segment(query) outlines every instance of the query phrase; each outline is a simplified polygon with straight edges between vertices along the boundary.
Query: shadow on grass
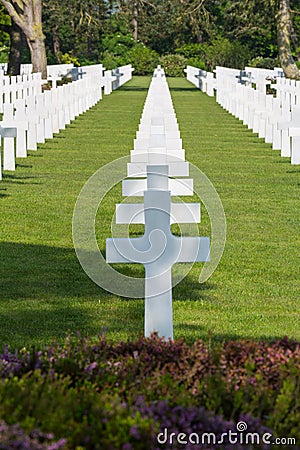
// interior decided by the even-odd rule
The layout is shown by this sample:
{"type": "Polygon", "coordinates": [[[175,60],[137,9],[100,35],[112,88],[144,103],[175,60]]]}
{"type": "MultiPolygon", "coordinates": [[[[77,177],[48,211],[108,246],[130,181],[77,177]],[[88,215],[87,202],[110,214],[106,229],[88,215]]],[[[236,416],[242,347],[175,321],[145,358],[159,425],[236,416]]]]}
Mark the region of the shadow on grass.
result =
{"type": "MultiPolygon", "coordinates": [[[[96,336],[106,328],[108,339],[120,340],[120,335],[135,338],[143,332],[144,308],[144,299],[121,299],[101,289],[88,278],[80,266],[73,249],[14,243],[0,243],[0,324],[0,349],[7,343],[13,348],[27,347],[32,345],[41,346],[52,341],[54,337],[62,343],[67,335],[79,331],[84,335],[96,336]]],[[[174,323],[175,338],[185,335],[185,341],[191,343],[200,338],[212,343],[241,339],[241,335],[234,333],[215,333],[203,324],[185,323],[182,320],[174,323]]],[[[174,290],[174,305],[177,300],[192,301],[196,298],[206,302],[205,293],[216,287],[208,283],[198,284],[188,275],[174,290]]],[[[278,337],[261,335],[256,339],[268,341],[278,337]]]]}
{"type": "MultiPolygon", "coordinates": [[[[14,174],[3,173],[3,182],[4,180],[6,184],[10,184],[14,185],[18,184],[19,185],[31,184],[36,185],[41,184],[40,182],[36,181],[28,181],[31,180],[36,180],[42,177],[36,176],[18,176],[14,174]]],[[[25,167],[33,167],[31,166],[22,166],[25,167]]]]}
{"type": "Polygon", "coordinates": [[[177,322],[174,326],[174,330],[175,334],[179,337],[183,334],[185,336],[184,341],[189,344],[192,344],[199,339],[209,344],[223,344],[229,341],[239,341],[243,340],[258,341],[263,341],[268,342],[280,340],[283,338],[279,335],[261,335],[254,338],[253,336],[241,336],[241,334],[231,333],[216,333],[212,330],[208,330],[206,327],[199,325],[177,322]]]}
{"type": "Polygon", "coordinates": [[[62,342],[67,334],[79,331],[83,334],[96,336],[104,327],[112,334],[124,333],[128,335],[136,334],[137,330],[143,331],[143,321],[144,301],[134,300],[125,302],[105,291],[91,281],[81,268],[73,249],[35,245],[1,242],[0,247],[0,324],[0,347],[8,343],[14,348],[35,344],[48,343],[55,337],[62,342]]]}
{"type": "Polygon", "coordinates": [[[173,286],[173,298],[176,300],[194,301],[205,300],[205,293],[215,288],[211,283],[207,282],[203,283],[200,283],[194,280],[188,275],[178,283],[174,288],[173,286]]]}
{"type": "MultiPolygon", "coordinates": [[[[43,158],[44,156],[43,154],[39,153],[36,152],[38,151],[30,150],[26,153],[30,156],[31,159],[31,157],[38,158],[43,158]]],[[[46,144],[40,144],[44,146],[46,144]]]]}
{"type": "MultiPolygon", "coordinates": [[[[111,336],[122,333],[128,336],[137,336],[137,332],[143,332],[144,299],[137,299],[119,298],[105,291],[90,280],[81,267],[72,248],[64,248],[18,243],[2,243],[0,245],[0,312],[1,317],[0,346],[9,343],[14,348],[34,343],[49,342],[55,336],[61,341],[69,333],[79,331],[86,335],[97,335],[105,326],[111,336]]],[[[204,289],[211,289],[211,287],[192,282],[187,277],[179,286],[174,288],[177,293],[176,298],[185,297],[186,300],[193,300],[192,291],[197,290],[198,299],[204,289]]],[[[139,275],[131,272],[131,276],[139,275]]]]}
{"type": "MultiPolygon", "coordinates": [[[[281,157],[279,160],[275,161],[276,164],[285,165],[289,165],[289,166],[291,165],[290,158],[281,157]]],[[[274,150],[271,149],[273,153],[274,150]]],[[[277,155],[280,156],[280,154],[277,155]]],[[[289,173],[288,170],[287,173],[289,173]]]]}
{"type": "Polygon", "coordinates": [[[294,174],[295,173],[299,174],[300,172],[300,166],[298,169],[292,170],[287,170],[286,173],[290,173],[294,174]]]}
{"type": "Polygon", "coordinates": [[[182,87],[169,87],[169,90],[172,92],[198,92],[202,94],[203,94],[199,89],[195,87],[184,86],[182,87]]]}
{"type": "Polygon", "coordinates": [[[214,334],[213,330],[208,331],[206,327],[200,325],[190,324],[180,322],[175,324],[176,334],[180,335],[184,334],[186,337],[184,341],[191,344],[195,342],[195,336],[199,335],[199,339],[201,339],[206,342],[212,342],[217,343],[217,342],[221,343],[230,340],[240,340],[241,336],[237,334],[233,333],[227,334],[214,334]],[[189,339],[189,335],[191,336],[189,339]]]}
{"type": "Polygon", "coordinates": [[[38,177],[36,176],[17,176],[16,174],[12,174],[6,173],[4,174],[6,179],[17,180],[21,179],[23,180],[30,179],[34,179],[38,177]]]}
{"type": "MultiPolygon", "coordinates": [[[[1,330],[0,336],[1,340],[0,351],[2,346],[7,344],[14,348],[27,347],[37,342],[53,341],[54,338],[62,341],[69,334],[81,329],[83,325],[86,325],[87,319],[86,311],[82,308],[63,304],[51,304],[36,302],[29,305],[21,301],[18,307],[1,313],[1,320],[4,325],[1,330]]],[[[94,331],[91,326],[89,332],[94,331]]]]}
{"type": "Polygon", "coordinates": [[[148,91],[148,87],[132,86],[132,85],[130,86],[122,86],[119,92],[126,91],[130,91],[141,92],[148,91]]]}
{"type": "Polygon", "coordinates": [[[97,298],[110,295],[91,281],[83,271],[78,261],[74,249],[53,247],[38,245],[11,243],[2,243],[0,245],[0,265],[2,273],[0,284],[1,300],[23,300],[36,298],[49,299],[74,297],[79,298],[97,298]]]}
{"type": "Polygon", "coordinates": [[[27,168],[25,169],[29,168],[33,168],[33,165],[27,164],[22,164],[17,162],[16,165],[16,167],[23,168],[27,168]]]}

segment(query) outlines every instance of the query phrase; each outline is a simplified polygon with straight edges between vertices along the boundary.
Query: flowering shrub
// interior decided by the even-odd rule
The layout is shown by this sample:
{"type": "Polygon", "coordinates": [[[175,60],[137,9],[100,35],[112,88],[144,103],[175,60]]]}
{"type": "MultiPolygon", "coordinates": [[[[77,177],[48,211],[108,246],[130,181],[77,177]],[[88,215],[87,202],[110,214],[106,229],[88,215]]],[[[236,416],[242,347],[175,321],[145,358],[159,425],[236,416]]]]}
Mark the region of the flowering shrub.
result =
{"type": "Polygon", "coordinates": [[[47,434],[43,433],[38,430],[34,430],[30,433],[28,435],[23,431],[19,425],[15,425],[9,426],[4,421],[0,421],[0,446],[1,450],[59,450],[65,448],[66,443],[66,439],[61,439],[55,443],[53,440],[53,434],[49,433],[47,434]]]}
{"type": "MultiPolygon", "coordinates": [[[[135,341],[112,343],[102,337],[96,342],[78,335],[69,337],[63,345],[55,344],[41,351],[31,351],[24,349],[12,353],[7,346],[0,358],[0,417],[8,424],[19,424],[18,433],[24,433],[24,442],[32,437],[33,430],[37,429],[47,437],[50,432],[58,447],[34,447],[35,443],[23,448],[108,449],[122,449],[193,448],[176,443],[169,447],[158,443],[156,437],[165,428],[174,433],[192,433],[213,432],[219,435],[228,430],[235,430],[235,424],[241,420],[247,421],[248,429],[261,434],[267,428],[273,435],[294,437],[300,441],[300,343],[285,338],[274,342],[236,341],[211,348],[201,341],[196,342],[191,346],[181,340],[165,342],[154,335],[149,339],[141,338],[135,341]]],[[[0,448],[20,448],[16,447],[1,447],[2,442],[8,443],[13,429],[9,428],[0,442],[0,448]]]]}

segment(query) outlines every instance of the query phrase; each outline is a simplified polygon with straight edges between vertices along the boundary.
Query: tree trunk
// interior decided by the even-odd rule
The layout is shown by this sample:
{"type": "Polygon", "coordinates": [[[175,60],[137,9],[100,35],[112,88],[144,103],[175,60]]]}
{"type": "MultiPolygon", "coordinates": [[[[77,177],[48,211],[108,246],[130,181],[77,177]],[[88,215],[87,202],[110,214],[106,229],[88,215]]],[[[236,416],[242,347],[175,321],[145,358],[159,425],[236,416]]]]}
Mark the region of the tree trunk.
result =
{"type": "Polygon", "coordinates": [[[134,2],[134,6],[133,17],[134,15],[132,22],[134,30],[133,35],[134,40],[137,42],[138,38],[138,13],[137,4],[138,3],[134,2]]]}
{"type": "Polygon", "coordinates": [[[23,41],[22,38],[22,32],[20,28],[13,22],[9,28],[10,42],[10,48],[8,68],[7,74],[13,76],[20,74],[21,58],[21,53],[23,41]]]}
{"type": "Polygon", "coordinates": [[[56,58],[58,63],[61,63],[60,45],[59,34],[59,28],[57,24],[56,24],[53,29],[53,46],[54,54],[56,58]]]}
{"type": "Polygon", "coordinates": [[[279,0],[279,9],[277,19],[277,33],[279,53],[280,63],[283,70],[287,78],[297,79],[300,75],[300,73],[295,63],[291,53],[291,32],[292,28],[290,6],[290,0],[279,0]]]}
{"type": "Polygon", "coordinates": [[[88,55],[91,56],[92,54],[92,37],[89,31],[87,38],[88,48],[88,55]]]}
{"type": "Polygon", "coordinates": [[[31,54],[32,70],[33,73],[40,72],[42,73],[42,79],[47,79],[47,65],[45,49],[44,39],[40,40],[36,38],[35,40],[31,40],[27,39],[27,41],[30,51],[31,54]]]}
{"type": "Polygon", "coordinates": [[[0,0],[0,1],[8,12],[13,22],[15,22],[22,30],[26,38],[30,51],[33,68],[33,72],[41,72],[43,80],[47,78],[47,67],[45,43],[45,37],[42,30],[42,0],[20,0],[16,2],[13,0],[0,0]]]}

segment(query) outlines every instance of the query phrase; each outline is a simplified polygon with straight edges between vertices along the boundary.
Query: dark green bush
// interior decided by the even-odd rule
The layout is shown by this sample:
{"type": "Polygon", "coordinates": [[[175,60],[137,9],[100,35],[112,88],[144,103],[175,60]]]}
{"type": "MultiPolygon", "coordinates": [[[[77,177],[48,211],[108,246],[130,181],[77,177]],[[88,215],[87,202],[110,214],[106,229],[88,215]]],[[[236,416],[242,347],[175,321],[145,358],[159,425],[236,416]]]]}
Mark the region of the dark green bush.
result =
{"type": "Polygon", "coordinates": [[[112,54],[116,56],[122,56],[126,55],[128,51],[136,45],[136,43],[131,35],[127,35],[120,33],[110,34],[105,36],[102,40],[101,45],[102,55],[106,52],[109,54],[112,54]]]}
{"type": "Polygon", "coordinates": [[[189,43],[191,44],[186,44],[180,47],[175,50],[175,53],[183,55],[186,59],[193,58],[198,58],[202,59],[204,55],[203,45],[195,43],[189,43]]]}
{"type": "Polygon", "coordinates": [[[102,58],[101,62],[106,69],[109,70],[114,69],[123,65],[126,64],[126,60],[124,56],[117,56],[112,53],[106,52],[105,52],[102,58]]]}
{"type": "Polygon", "coordinates": [[[130,50],[126,55],[126,63],[132,65],[135,70],[134,75],[145,75],[152,74],[155,69],[159,63],[159,55],[153,50],[151,50],[143,45],[144,44],[139,44],[130,50]]]}
{"type": "Polygon", "coordinates": [[[249,58],[249,51],[247,47],[242,45],[237,41],[232,42],[225,38],[221,37],[217,37],[208,44],[203,44],[204,58],[207,68],[211,71],[217,66],[221,66],[230,67],[234,68],[241,69],[245,66],[249,58]]]}
{"type": "Polygon", "coordinates": [[[192,58],[188,58],[186,62],[186,65],[189,65],[205,71],[207,70],[207,69],[206,65],[202,59],[195,57],[190,57],[192,58]]]}
{"type": "Polygon", "coordinates": [[[9,59],[9,47],[7,45],[3,44],[2,45],[0,48],[0,63],[8,63],[9,59]]]}
{"type": "Polygon", "coordinates": [[[274,69],[274,67],[280,67],[280,65],[279,58],[268,58],[260,56],[257,57],[252,59],[248,62],[248,66],[258,68],[270,69],[274,69]]]}
{"type": "Polygon", "coordinates": [[[168,54],[170,55],[165,55],[160,58],[160,63],[161,65],[164,69],[167,76],[174,77],[181,77],[185,76],[183,71],[187,64],[186,58],[182,55],[178,54],[168,54]]]}
{"type": "Polygon", "coordinates": [[[101,43],[101,62],[105,68],[109,70],[114,69],[128,63],[127,62],[126,55],[131,48],[135,45],[135,41],[133,40],[132,36],[125,35],[121,33],[116,33],[105,36],[101,43]]]}
{"type": "Polygon", "coordinates": [[[179,54],[185,57],[186,61],[186,65],[189,65],[203,70],[207,70],[205,62],[205,56],[204,47],[200,44],[185,44],[185,45],[181,47],[176,49],[176,54],[179,54]]]}
{"type": "Polygon", "coordinates": [[[135,69],[135,75],[145,75],[152,74],[154,70],[159,63],[159,55],[154,51],[148,48],[140,42],[136,42],[131,35],[125,35],[120,33],[117,33],[104,37],[101,44],[102,51],[101,56],[101,63],[108,69],[113,69],[130,63],[135,69]]]}
{"type": "Polygon", "coordinates": [[[201,69],[210,71],[214,70],[217,65],[222,66],[242,69],[246,64],[249,58],[250,53],[248,47],[239,43],[238,41],[229,42],[229,39],[220,36],[211,40],[210,42],[202,44],[187,44],[177,49],[176,48],[176,53],[180,54],[186,57],[188,64],[201,69]]]}

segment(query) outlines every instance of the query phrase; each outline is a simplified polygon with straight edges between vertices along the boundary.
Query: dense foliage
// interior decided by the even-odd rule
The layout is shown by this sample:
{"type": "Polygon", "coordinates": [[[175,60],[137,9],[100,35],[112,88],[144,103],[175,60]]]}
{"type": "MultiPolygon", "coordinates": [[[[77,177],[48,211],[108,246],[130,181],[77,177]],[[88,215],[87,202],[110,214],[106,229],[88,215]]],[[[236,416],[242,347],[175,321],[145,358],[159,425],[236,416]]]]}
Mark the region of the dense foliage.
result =
{"type": "MultiPolygon", "coordinates": [[[[136,66],[136,74],[150,73],[158,56],[180,54],[183,48],[194,46],[193,60],[188,63],[211,70],[216,64],[241,68],[256,58],[253,64],[276,65],[278,56],[277,33],[278,0],[253,0],[245,2],[238,0],[204,0],[200,2],[193,0],[110,0],[71,0],[66,3],[58,0],[43,0],[43,30],[46,36],[47,58],[49,64],[64,62],[71,62],[82,65],[104,62],[107,67],[130,63],[136,66]],[[136,63],[141,60],[141,67],[136,63]]],[[[300,9],[298,0],[290,0],[292,15],[291,46],[295,60],[300,62],[300,9]]],[[[0,12],[0,61],[8,59],[8,35],[1,30],[7,31],[7,25],[10,21],[3,7],[0,12]]],[[[29,62],[29,53],[24,42],[23,62],[29,62]]]]}
{"type": "MultiPolygon", "coordinates": [[[[54,62],[64,53],[72,51],[81,63],[102,61],[104,57],[107,65],[108,59],[121,58],[123,64],[139,60],[141,54],[143,60],[148,58],[151,69],[153,56],[142,51],[142,46],[160,55],[168,55],[178,53],[178,49],[195,44],[199,65],[210,70],[217,65],[223,65],[242,68],[254,58],[270,58],[275,61],[278,56],[277,35],[277,0],[253,0],[246,2],[238,0],[205,0],[201,2],[193,0],[121,0],[108,2],[103,0],[85,0],[81,2],[74,0],[65,5],[57,0],[44,0],[44,27],[47,38],[48,53],[54,62]],[[108,49],[108,41],[114,44],[108,49]],[[125,49],[122,45],[127,38],[125,49]]],[[[292,34],[292,49],[296,58],[300,59],[300,27],[299,4],[297,0],[291,0],[293,27],[292,34]]],[[[146,70],[137,68],[137,74],[144,74],[146,70]]]]}
{"type": "MultiPolygon", "coordinates": [[[[1,442],[13,442],[16,435],[26,436],[27,440],[35,440],[31,447],[0,447],[5,448],[58,449],[65,448],[104,449],[140,449],[169,448],[158,444],[156,435],[166,428],[173,433],[193,433],[214,432],[218,436],[229,430],[236,431],[235,424],[241,420],[247,423],[249,432],[263,433],[267,431],[275,436],[294,437],[299,441],[300,401],[300,343],[285,338],[272,343],[248,341],[226,342],[222,346],[211,348],[200,340],[190,347],[182,341],[166,342],[154,336],[150,339],[141,338],[132,342],[109,343],[103,336],[96,342],[77,336],[70,336],[62,347],[56,344],[41,351],[29,351],[25,349],[12,353],[6,348],[0,359],[0,417],[5,421],[0,424],[1,442]],[[56,443],[45,446],[50,438],[56,443]],[[38,447],[38,442],[45,440],[44,444],[38,447]]],[[[179,443],[170,448],[184,448],[179,443]]],[[[225,444],[226,450],[233,447],[225,444]]]]}

